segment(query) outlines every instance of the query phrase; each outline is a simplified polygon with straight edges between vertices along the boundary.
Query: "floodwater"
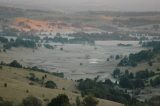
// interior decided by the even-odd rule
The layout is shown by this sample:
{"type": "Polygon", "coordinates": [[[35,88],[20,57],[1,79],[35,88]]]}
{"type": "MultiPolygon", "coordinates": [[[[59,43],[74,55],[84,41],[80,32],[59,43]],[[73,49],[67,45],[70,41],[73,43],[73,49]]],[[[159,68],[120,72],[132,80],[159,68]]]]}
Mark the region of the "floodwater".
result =
{"type": "MultiPolygon", "coordinates": [[[[118,62],[117,60],[111,59],[108,62],[107,60],[111,55],[115,56],[116,55],[126,55],[130,53],[134,53],[144,49],[138,45],[138,41],[96,41],[96,42],[95,46],[88,45],[74,44],[69,44],[59,45],[53,50],[44,48],[40,48],[36,50],[29,49],[23,48],[13,48],[6,53],[0,52],[0,57],[1,61],[3,61],[7,63],[11,62],[12,60],[16,60],[25,66],[37,66],[51,72],[64,72],[65,76],[65,78],[69,79],[73,79],[75,80],[83,78],[93,78],[99,75],[101,79],[110,78],[111,78],[111,74],[112,72],[115,68],[118,62]],[[124,47],[118,46],[116,45],[120,43],[127,44],[132,44],[133,46],[124,47]],[[61,51],[60,48],[64,48],[61,51]]],[[[54,44],[52,43],[52,45],[56,45],[54,44]]]]}

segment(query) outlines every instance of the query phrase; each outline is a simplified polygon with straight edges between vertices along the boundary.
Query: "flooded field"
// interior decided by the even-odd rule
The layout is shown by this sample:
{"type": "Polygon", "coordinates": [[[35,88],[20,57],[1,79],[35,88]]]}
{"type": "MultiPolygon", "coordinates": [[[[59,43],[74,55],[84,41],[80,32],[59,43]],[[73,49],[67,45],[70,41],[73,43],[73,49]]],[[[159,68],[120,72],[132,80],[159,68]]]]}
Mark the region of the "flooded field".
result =
{"type": "MultiPolygon", "coordinates": [[[[110,75],[116,66],[118,62],[117,60],[111,59],[108,62],[107,60],[110,56],[121,55],[126,55],[130,53],[134,53],[139,51],[143,49],[144,48],[141,48],[137,41],[97,41],[95,45],[95,46],[86,45],[74,44],[69,44],[59,45],[53,50],[44,48],[40,48],[36,50],[29,49],[23,48],[11,48],[13,49],[7,51],[7,53],[0,53],[0,57],[1,61],[3,61],[7,63],[11,62],[13,60],[17,60],[21,63],[26,66],[37,66],[51,72],[64,72],[66,78],[70,79],[74,79],[74,80],[82,78],[93,78],[99,75],[101,79],[107,78],[111,78],[111,76],[110,75]],[[120,43],[127,44],[132,44],[132,46],[122,47],[124,46],[118,46],[116,45],[120,43]],[[63,50],[59,49],[63,47],[63,50]]],[[[56,45],[52,43],[51,45],[56,45]]]]}

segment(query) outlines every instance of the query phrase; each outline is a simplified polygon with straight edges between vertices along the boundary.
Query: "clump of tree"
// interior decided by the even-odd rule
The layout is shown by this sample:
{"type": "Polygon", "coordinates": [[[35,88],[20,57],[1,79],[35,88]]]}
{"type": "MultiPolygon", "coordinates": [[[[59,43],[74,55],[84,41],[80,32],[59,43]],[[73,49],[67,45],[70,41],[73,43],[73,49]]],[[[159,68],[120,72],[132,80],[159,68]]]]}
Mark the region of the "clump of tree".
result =
{"type": "Polygon", "coordinates": [[[3,37],[0,37],[0,42],[3,43],[8,43],[9,42],[7,38],[3,37]]]}
{"type": "MultiPolygon", "coordinates": [[[[56,98],[53,98],[47,106],[72,106],[70,102],[69,103],[69,99],[67,95],[63,94],[59,94],[56,98]]],[[[76,106],[97,106],[97,105],[99,101],[95,98],[92,96],[85,96],[82,100],[78,97],[77,96],[75,103],[76,101],[76,106]]]]}
{"type": "Polygon", "coordinates": [[[51,74],[58,77],[63,78],[64,78],[64,73],[62,72],[52,72],[51,74]]]}
{"type": "Polygon", "coordinates": [[[68,34],[68,36],[69,36],[77,38],[85,39],[94,41],[98,40],[102,41],[109,40],[137,40],[137,38],[131,37],[127,35],[129,34],[126,34],[118,32],[108,33],[92,33],[88,34],[90,33],[79,32],[77,33],[68,34]]]}
{"type": "Polygon", "coordinates": [[[139,71],[135,73],[137,74],[135,76],[138,80],[138,78],[143,79],[147,79],[155,75],[155,72],[151,71],[150,71],[147,69],[143,71],[139,71]]]}
{"type": "Polygon", "coordinates": [[[143,61],[148,61],[150,66],[152,66],[152,64],[150,60],[157,54],[160,53],[160,48],[159,44],[160,46],[160,41],[153,41],[149,42],[144,42],[142,43],[142,47],[146,47],[153,48],[148,50],[143,50],[137,53],[133,54],[131,54],[127,57],[128,56],[124,57],[119,63],[118,66],[137,66],[137,64],[143,61]]]}
{"type": "Polygon", "coordinates": [[[83,100],[82,104],[84,105],[82,106],[97,106],[97,105],[99,101],[95,98],[91,96],[86,96],[83,100]]]}
{"type": "Polygon", "coordinates": [[[4,83],[4,87],[7,87],[7,83],[4,83]]]}
{"type": "MultiPolygon", "coordinates": [[[[36,67],[38,66],[30,67],[23,67],[20,63],[19,64],[17,60],[13,60],[12,62],[8,64],[3,62],[0,63],[0,65],[4,65],[13,67],[20,68],[28,69],[34,71],[45,73],[59,77],[64,78],[64,73],[62,72],[49,72],[43,69],[36,67]]],[[[0,70],[2,67],[3,66],[0,66],[0,70]]]]}
{"type": "Polygon", "coordinates": [[[70,106],[70,104],[68,96],[64,94],[62,94],[58,95],[55,99],[54,97],[49,104],[46,106],[70,106]]]}
{"type": "Polygon", "coordinates": [[[26,97],[24,100],[23,98],[22,105],[25,106],[42,106],[42,101],[39,99],[33,96],[30,96],[26,97]]]}
{"type": "Polygon", "coordinates": [[[122,78],[121,76],[119,83],[120,87],[124,88],[133,89],[140,88],[144,88],[145,86],[145,84],[143,80],[141,79],[129,79],[128,77],[124,76],[122,78]]]}
{"type": "Polygon", "coordinates": [[[18,38],[14,41],[9,41],[11,42],[6,43],[3,45],[5,49],[11,49],[13,47],[21,47],[32,48],[36,48],[36,42],[32,40],[24,40],[20,38],[18,38]]]}
{"type": "Polygon", "coordinates": [[[112,74],[112,75],[114,78],[118,78],[119,77],[121,73],[119,68],[116,68],[116,70],[115,68],[112,74]]]}
{"type": "Polygon", "coordinates": [[[130,98],[129,94],[126,93],[122,90],[118,89],[114,83],[108,79],[105,81],[104,82],[90,79],[84,79],[86,80],[80,79],[82,80],[78,80],[79,83],[77,87],[81,92],[82,96],[87,95],[92,95],[96,97],[109,100],[118,102],[126,104],[130,104],[131,102],[131,96],[130,98]]]}
{"type": "Polygon", "coordinates": [[[80,96],[76,97],[76,106],[82,106],[82,103],[80,97],[78,97],[80,96]]]}
{"type": "Polygon", "coordinates": [[[0,106],[13,106],[13,102],[8,101],[4,100],[1,96],[0,99],[0,106]]]}
{"type": "Polygon", "coordinates": [[[51,41],[52,42],[60,43],[65,44],[85,44],[86,43],[90,44],[94,44],[94,40],[84,37],[73,37],[72,39],[61,37],[63,36],[57,35],[53,38],[46,37],[42,39],[45,40],[47,42],[51,41]]]}
{"type": "Polygon", "coordinates": [[[16,61],[18,60],[13,60],[10,64],[9,62],[9,66],[18,68],[22,68],[22,65],[21,64],[16,61]]]}
{"type": "Polygon", "coordinates": [[[50,80],[46,82],[45,85],[46,88],[53,88],[51,89],[57,88],[57,87],[56,83],[50,80]]]}
{"type": "Polygon", "coordinates": [[[43,46],[48,49],[54,49],[54,47],[53,46],[48,44],[44,44],[43,46]]]}
{"type": "Polygon", "coordinates": [[[153,28],[156,32],[160,27],[158,24],[154,24],[156,25],[153,25],[153,28]]]}
{"type": "Polygon", "coordinates": [[[160,106],[160,96],[155,96],[151,98],[148,102],[148,106],[160,106]]]}
{"type": "Polygon", "coordinates": [[[48,73],[50,73],[46,71],[46,70],[38,68],[37,66],[32,66],[34,67],[27,67],[27,69],[28,69],[39,72],[48,73]]]}
{"type": "Polygon", "coordinates": [[[150,78],[151,78],[156,75],[156,73],[152,71],[149,71],[148,69],[140,71],[139,71],[134,74],[131,72],[130,73],[127,69],[125,72],[121,72],[119,69],[115,69],[113,72],[112,76],[118,80],[119,82],[119,86],[123,88],[131,89],[140,88],[144,88],[146,84],[144,83],[150,78]]]}
{"type": "Polygon", "coordinates": [[[125,57],[119,62],[118,66],[133,66],[133,67],[137,66],[137,64],[143,61],[150,61],[154,56],[154,52],[151,50],[143,50],[139,52],[134,54],[131,54],[127,57],[125,57]]]}
{"type": "Polygon", "coordinates": [[[42,39],[38,36],[34,36],[32,33],[24,32],[20,32],[20,35],[22,35],[17,37],[23,39],[31,40],[37,43],[42,39]]]}
{"type": "Polygon", "coordinates": [[[154,53],[159,53],[160,52],[160,48],[159,44],[160,46],[160,41],[152,41],[148,42],[144,42],[142,43],[142,47],[152,48],[154,53]]]}
{"type": "Polygon", "coordinates": [[[6,27],[8,28],[3,28],[2,32],[4,36],[18,36],[17,33],[19,31],[14,28],[12,28],[6,27]]]}
{"type": "Polygon", "coordinates": [[[34,73],[29,73],[28,79],[35,82],[39,82],[39,77],[38,79],[34,73]]]}
{"type": "Polygon", "coordinates": [[[42,86],[44,86],[45,78],[48,76],[45,75],[40,78],[36,77],[37,76],[33,73],[29,73],[29,76],[26,77],[31,81],[33,81],[28,84],[33,85],[35,84],[32,82],[35,82],[41,85],[42,86]]]}
{"type": "Polygon", "coordinates": [[[158,76],[155,78],[150,80],[151,87],[152,86],[154,87],[160,85],[160,76],[158,76]]]}

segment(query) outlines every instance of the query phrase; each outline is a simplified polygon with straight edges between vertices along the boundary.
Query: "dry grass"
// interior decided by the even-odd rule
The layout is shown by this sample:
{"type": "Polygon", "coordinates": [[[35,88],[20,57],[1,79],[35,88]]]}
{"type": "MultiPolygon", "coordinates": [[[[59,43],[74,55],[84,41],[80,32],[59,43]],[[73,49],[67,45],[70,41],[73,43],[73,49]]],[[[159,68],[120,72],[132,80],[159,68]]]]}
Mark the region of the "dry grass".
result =
{"type": "MultiPolygon", "coordinates": [[[[74,103],[77,96],[79,96],[81,95],[77,93],[73,93],[73,91],[77,91],[77,89],[73,86],[75,86],[75,82],[70,80],[66,80],[61,78],[56,77],[52,75],[46,74],[47,76],[47,80],[52,80],[57,84],[58,88],[56,89],[51,89],[43,87],[37,84],[33,85],[29,85],[29,81],[30,82],[26,77],[30,74],[28,73],[35,73],[36,77],[38,77],[40,78],[45,75],[45,73],[29,71],[29,70],[13,68],[4,66],[3,67],[0,71],[0,96],[7,100],[12,101],[16,102],[14,103],[19,103],[21,102],[23,98],[27,97],[28,95],[32,95],[37,97],[43,101],[46,99],[50,100],[54,97],[55,97],[59,94],[64,94],[68,95],[69,98],[71,103],[74,103]],[[4,87],[4,83],[7,83],[7,87],[4,87]],[[26,90],[30,91],[27,94],[26,90]],[[62,90],[62,88],[65,88],[65,90],[62,90]]],[[[99,101],[100,101],[98,106],[122,106],[121,104],[114,102],[106,100],[99,99],[99,101]]],[[[43,102],[44,106],[47,102],[43,102]]]]}

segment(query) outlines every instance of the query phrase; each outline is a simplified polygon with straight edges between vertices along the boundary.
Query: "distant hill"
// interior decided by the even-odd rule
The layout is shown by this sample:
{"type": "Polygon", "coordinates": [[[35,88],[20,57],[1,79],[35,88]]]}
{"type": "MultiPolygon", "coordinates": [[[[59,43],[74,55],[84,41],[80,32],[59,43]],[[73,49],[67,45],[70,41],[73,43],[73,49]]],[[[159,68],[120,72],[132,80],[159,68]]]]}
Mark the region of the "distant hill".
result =
{"type": "Polygon", "coordinates": [[[11,18],[20,17],[24,17],[28,18],[28,17],[32,18],[36,18],[40,19],[43,18],[41,19],[45,18],[43,19],[47,18],[46,19],[51,17],[54,18],[52,17],[62,16],[64,13],[57,11],[45,11],[39,10],[25,9],[10,7],[0,6],[0,17],[3,18],[1,17],[6,18],[11,18]]]}

